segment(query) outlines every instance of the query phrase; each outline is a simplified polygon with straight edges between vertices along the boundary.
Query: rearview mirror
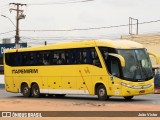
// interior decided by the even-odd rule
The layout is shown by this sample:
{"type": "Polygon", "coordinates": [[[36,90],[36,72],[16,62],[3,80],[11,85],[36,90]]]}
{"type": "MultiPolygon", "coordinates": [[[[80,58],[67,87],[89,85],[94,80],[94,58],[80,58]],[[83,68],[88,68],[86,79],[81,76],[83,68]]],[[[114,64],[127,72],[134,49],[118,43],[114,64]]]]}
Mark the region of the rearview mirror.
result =
{"type": "Polygon", "coordinates": [[[154,56],[156,60],[156,64],[159,64],[160,60],[159,62],[159,58],[158,55],[154,53],[148,52],[148,54],[154,56]]]}
{"type": "Polygon", "coordinates": [[[108,55],[116,57],[119,59],[122,67],[125,67],[125,59],[120,55],[113,53],[109,53],[108,55]]]}

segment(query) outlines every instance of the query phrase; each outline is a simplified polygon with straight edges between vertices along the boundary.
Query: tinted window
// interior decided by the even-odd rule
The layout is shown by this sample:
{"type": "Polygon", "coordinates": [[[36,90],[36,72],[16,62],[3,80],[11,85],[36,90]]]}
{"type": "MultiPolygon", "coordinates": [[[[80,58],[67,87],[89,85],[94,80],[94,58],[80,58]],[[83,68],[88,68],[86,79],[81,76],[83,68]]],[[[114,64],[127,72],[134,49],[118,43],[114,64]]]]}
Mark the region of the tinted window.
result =
{"type": "Polygon", "coordinates": [[[77,48],[79,49],[74,49],[58,50],[54,50],[38,51],[22,52],[10,53],[6,53],[5,56],[5,60],[7,65],[14,66],[26,66],[43,65],[57,65],[82,64],[91,64],[96,66],[101,67],[100,61],[95,49],[96,48],[77,48]]]}

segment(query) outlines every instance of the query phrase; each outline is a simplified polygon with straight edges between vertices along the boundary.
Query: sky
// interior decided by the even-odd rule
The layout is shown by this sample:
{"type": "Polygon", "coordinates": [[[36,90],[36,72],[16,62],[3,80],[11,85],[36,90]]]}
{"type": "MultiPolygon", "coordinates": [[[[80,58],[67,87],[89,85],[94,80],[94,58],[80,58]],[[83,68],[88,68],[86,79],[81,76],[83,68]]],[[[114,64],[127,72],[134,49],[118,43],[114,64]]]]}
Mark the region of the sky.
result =
{"type": "MultiPolygon", "coordinates": [[[[12,21],[15,25],[16,14],[15,10],[10,13],[9,9],[17,7],[13,5],[9,5],[9,3],[20,3],[27,4],[27,6],[22,6],[20,9],[24,10],[23,14],[27,15],[25,19],[20,20],[20,32],[21,42],[27,42],[30,46],[39,45],[43,45],[45,40],[49,44],[58,42],[67,41],[81,40],[90,39],[118,39],[122,35],[129,35],[129,26],[117,27],[105,28],[110,26],[129,25],[129,16],[139,20],[139,23],[150,21],[160,20],[160,13],[159,15],[160,7],[160,0],[0,0],[0,15],[5,15],[9,18],[0,17],[0,40],[4,38],[11,38],[14,43],[15,30],[15,26],[10,22],[12,21]],[[98,29],[89,29],[91,28],[100,28],[98,29]],[[32,30],[30,31],[23,31],[25,30],[32,30]],[[12,30],[14,32],[8,32],[12,30]]],[[[158,33],[160,32],[160,21],[146,24],[139,24],[139,34],[158,33]]],[[[136,33],[136,26],[133,26],[133,34],[136,33]]],[[[134,20],[133,23],[137,23],[134,20]]]]}

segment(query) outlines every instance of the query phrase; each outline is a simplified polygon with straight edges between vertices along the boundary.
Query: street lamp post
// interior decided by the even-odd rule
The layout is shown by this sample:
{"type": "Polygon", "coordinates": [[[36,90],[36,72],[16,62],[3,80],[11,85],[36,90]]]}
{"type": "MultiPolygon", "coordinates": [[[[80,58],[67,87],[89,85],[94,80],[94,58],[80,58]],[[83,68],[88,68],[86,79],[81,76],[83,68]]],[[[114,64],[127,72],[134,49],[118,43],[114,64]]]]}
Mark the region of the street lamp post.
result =
{"type": "Polygon", "coordinates": [[[1,16],[6,18],[10,20],[10,21],[14,26],[16,29],[16,26],[12,20],[8,17],[4,15],[1,15],[1,16]]]}
{"type": "Polygon", "coordinates": [[[18,48],[18,44],[17,40],[19,40],[19,32],[16,31],[18,31],[17,26],[18,25],[15,25],[13,21],[8,17],[4,15],[0,15],[3,17],[7,18],[9,21],[10,19],[10,21],[12,24],[16,29],[15,42],[15,48],[17,49],[18,48]],[[18,33],[18,34],[17,35],[17,33],[18,33]]]}

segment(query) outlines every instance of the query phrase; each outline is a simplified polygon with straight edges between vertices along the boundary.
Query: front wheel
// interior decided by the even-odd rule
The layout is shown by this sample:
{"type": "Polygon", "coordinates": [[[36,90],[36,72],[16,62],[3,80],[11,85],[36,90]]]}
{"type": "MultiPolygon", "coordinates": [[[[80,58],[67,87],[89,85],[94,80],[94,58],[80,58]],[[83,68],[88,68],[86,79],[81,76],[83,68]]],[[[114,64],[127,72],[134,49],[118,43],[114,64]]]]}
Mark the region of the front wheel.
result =
{"type": "Polygon", "coordinates": [[[125,98],[124,96],[125,100],[130,100],[135,96],[125,96],[125,98]]]}
{"type": "Polygon", "coordinates": [[[40,93],[39,86],[37,84],[33,84],[31,90],[32,97],[36,98],[40,97],[40,93]]]}
{"type": "Polygon", "coordinates": [[[22,93],[24,97],[30,97],[30,89],[27,84],[23,84],[21,87],[21,93],[22,93]]]}
{"type": "Polygon", "coordinates": [[[100,85],[100,87],[99,85],[96,91],[98,96],[98,99],[103,101],[108,99],[110,97],[108,97],[106,89],[104,85],[100,85]]]}

